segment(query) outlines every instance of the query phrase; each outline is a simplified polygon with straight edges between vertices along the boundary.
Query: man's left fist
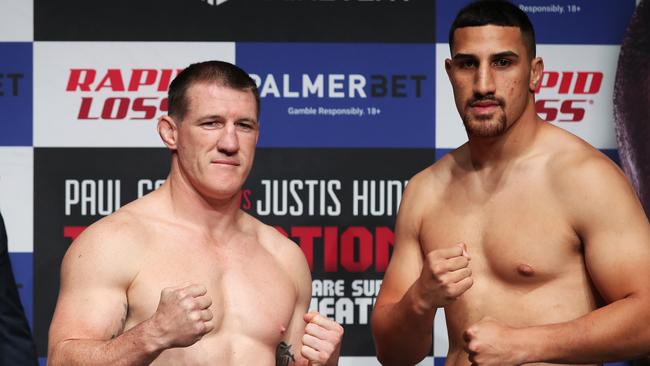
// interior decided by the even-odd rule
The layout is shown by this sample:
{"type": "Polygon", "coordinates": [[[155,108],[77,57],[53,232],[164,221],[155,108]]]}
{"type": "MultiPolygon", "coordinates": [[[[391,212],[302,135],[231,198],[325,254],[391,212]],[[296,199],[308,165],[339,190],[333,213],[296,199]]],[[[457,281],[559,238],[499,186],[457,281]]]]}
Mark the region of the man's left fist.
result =
{"type": "Polygon", "coordinates": [[[331,319],[321,315],[317,312],[310,312],[304,315],[304,320],[306,323],[304,335],[302,339],[301,355],[309,361],[309,365],[317,366],[324,365],[330,366],[337,365],[342,337],[344,332],[343,327],[331,319]]]}
{"type": "Polygon", "coordinates": [[[521,352],[521,348],[515,345],[516,340],[514,333],[516,329],[503,324],[491,318],[485,317],[478,322],[471,326],[463,333],[463,337],[466,342],[464,346],[465,350],[469,355],[469,360],[473,365],[482,366],[492,366],[519,365],[523,363],[521,352]]]}

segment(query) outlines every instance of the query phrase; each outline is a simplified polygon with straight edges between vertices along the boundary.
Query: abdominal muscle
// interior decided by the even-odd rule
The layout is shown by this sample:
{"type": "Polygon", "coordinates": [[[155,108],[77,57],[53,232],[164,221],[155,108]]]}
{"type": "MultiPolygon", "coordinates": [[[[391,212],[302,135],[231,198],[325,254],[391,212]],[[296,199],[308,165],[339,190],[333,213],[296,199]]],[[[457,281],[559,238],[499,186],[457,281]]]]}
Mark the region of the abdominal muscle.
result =
{"type": "Polygon", "coordinates": [[[474,285],[445,310],[450,345],[446,365],[451,366],[469,365],[468,355],[464,350],[463,332],[468,328],[485,317],[490,317],[509,326],[517,328],[565,322],[581,317],[596,308],[596,302],[590,285],[583,271],[577,268],[575,273],[568,272],[545,282],[524,282],[514,283],[488,273],[481,276],[474,275],[474,285]]]}
{"type": "Polygon", "coordinates": [[[266,344],[262,343],[258,340],[230,331],[208,335],[190,347],[169,349],[165,351],[151,364],[152,366],[175,365],[250,365],[271,366],[275,365],[275,357],[274,350],[266,344]]]}

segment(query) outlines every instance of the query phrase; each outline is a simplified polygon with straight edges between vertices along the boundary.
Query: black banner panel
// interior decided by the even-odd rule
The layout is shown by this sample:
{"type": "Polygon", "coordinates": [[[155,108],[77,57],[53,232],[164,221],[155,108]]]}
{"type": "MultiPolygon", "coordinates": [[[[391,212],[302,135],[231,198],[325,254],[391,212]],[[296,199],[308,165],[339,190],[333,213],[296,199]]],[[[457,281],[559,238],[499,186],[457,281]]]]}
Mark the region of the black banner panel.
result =
{"type": "MultiPolygon", "coordinates": [[[[370,314],[392,251],[394,240],[394,222],[402,194],[410,177],[433,162],[434,149],[270,149],[258,149],[253,170],[242,191],[241,208],[277,229],[297,243],[303,251],[312,270],[312,299],[310,308],[334,319],[345,327],[346,338],[342,350],[342,355],[375,356],[369,326],[370,314]]],[[[169,151],[157,148],[35,148],[35,240],[34,253],[35,281],[35,331],[40,355],[46,355],[47,332],[54,308],[59,285],[59,265],[70,243],[86,226],[161,185],[169,170],[169,151]]]]}
{"type": "Polygon", "coordinates": [[[127,0],[99,1],[75,0],[59,1],[35,0],[35,41],[64,41],[68,40],[89,41],[270,41],[292,42],[296,41],[319,42],[435,42],[435,2],[430,0],[402,0],[380,1],[356,0],[142,0],[135,1],[127,0]]]}

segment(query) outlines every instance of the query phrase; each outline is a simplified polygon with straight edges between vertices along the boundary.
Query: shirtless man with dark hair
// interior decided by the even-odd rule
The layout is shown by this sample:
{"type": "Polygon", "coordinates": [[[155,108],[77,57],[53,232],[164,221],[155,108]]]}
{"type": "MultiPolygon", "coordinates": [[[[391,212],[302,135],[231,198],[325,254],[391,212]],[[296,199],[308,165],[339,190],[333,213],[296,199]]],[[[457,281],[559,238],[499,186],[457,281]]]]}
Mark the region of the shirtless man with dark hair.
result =
{"type": "Polygon", "coordinates": [[[534,54],[534,33],[526,14],[506,1],[479,1],[460,11],[450,31],[451,58],[446,60],[445,67],[454,92],[455,102],[467,132],[469,141],[412,178],[406,190],[397,219],[395,248],[372,316],[372,328],[379,359],[384,365],[413,365],[423,358],[431,348],[433,319],[437,309],[444,307],[450,344],[446,365],[515,365],[537,363],[589,364],[636,358],[650,352],[650,225],[638,200],[622,172],[601,153],[577,137],[540,119],[535,112],[534,93],[543,72],[543,61],[534,54]]]}
{"type": "Polygon", "coordinates": [[[179,74],[169,88],[169,114],[158,120],[158,132],[172,154],[171,170],[166,182],[157,190],[131,203],[86,229],[69,248],[62,263],[60,292],[49,335],[49,365],[337,365],[343,329],[339,324],[317,313],[306,313],[311,297],[311,277],[305,257],[297,245],[240,209],[239,192],[252,166],[258,135],[259,98],[254,81],[243,70],[224,62],[212,61],[192,65],[179,74]]]}

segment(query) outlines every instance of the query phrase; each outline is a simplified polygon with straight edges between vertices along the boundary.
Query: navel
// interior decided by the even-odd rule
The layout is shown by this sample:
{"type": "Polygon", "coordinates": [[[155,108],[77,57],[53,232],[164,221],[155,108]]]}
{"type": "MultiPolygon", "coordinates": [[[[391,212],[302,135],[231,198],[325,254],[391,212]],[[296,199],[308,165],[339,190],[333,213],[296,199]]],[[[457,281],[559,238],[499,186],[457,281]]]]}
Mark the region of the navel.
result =
{"type": "Polygon", "coordinates": [[[519,264],[517,267],[517,272],[523,276],[530,277],[534,275],[535,274],[535,270],[529,265],[527,264],[519,264]]]}

